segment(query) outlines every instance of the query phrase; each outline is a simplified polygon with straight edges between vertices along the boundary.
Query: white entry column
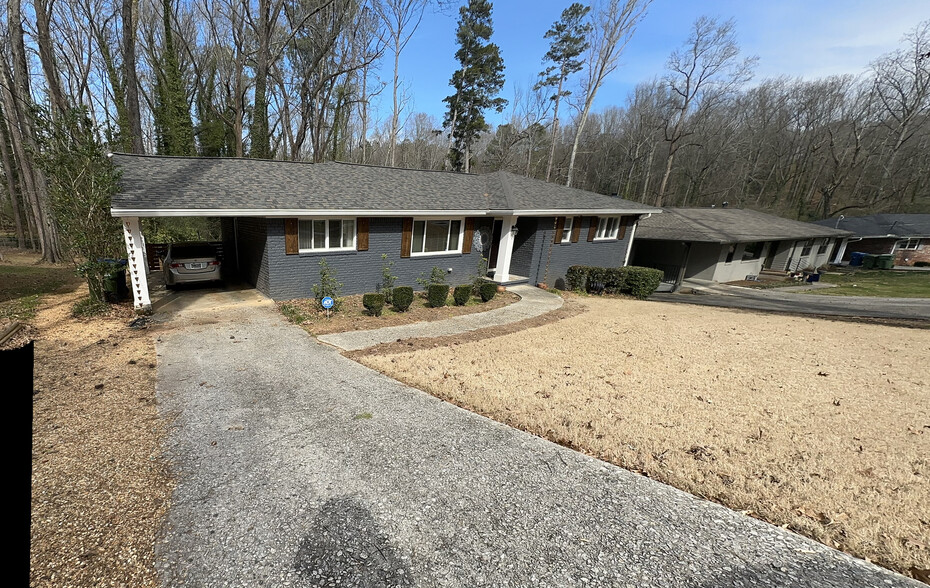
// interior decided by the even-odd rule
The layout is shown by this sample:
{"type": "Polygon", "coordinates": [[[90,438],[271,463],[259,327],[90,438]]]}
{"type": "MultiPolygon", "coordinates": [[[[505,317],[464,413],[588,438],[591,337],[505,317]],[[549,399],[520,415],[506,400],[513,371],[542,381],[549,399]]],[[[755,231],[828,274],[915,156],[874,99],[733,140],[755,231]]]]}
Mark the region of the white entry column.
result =
{"type": "Polygon", "coordinates": [[[134,306],[137,312],[151,312],[151,305],[147,281],[147,270],[144,243],[138,217],[121,217],[123,231],[127,252],[134,306]]]}
{"type": "Polygon", "coordinates": [[[494,281],[501,283],[510,280],[510,270],[514,241],[515,227],[517,216],[505,216],[502,223],[500,239],[498,245],[498,254],[494,277],[494,281]]]}
{"type": "Polygon", "coordinates": [[[842,238],[841,242],[832,261],[833,264],[840,264],[845,254],[845,253],[849,239],[847,238],[842,238]]]}

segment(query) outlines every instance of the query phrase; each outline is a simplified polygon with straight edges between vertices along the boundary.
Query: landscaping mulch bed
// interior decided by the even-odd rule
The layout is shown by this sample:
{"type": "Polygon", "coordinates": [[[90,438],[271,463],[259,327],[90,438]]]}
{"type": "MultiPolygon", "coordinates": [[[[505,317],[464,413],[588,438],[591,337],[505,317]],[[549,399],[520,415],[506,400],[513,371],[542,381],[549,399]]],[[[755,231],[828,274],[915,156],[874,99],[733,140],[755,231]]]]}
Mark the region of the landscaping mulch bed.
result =
{"type": "Polygon", "coordinates": [[[36,341],[32,474],[31,586],[159,586],[155,566],[154,545],[174,485],[160,448],[168,426],[157,414],[155,394],[156,356],[153,339],[147,331],[127,328],[134,315],[130,305],[116,306],[108,316],[83,319],[72,318],[71,310],[86,292],[86,288],[68,293],[44,296],[32,324],[36,341]]]}
{"type": "Polygon", "coordinates": [[[301,325],[309,334],[317,335],[404,325],[426,321],[435,321],[503,307],[518,301],[520,297],[510,292],[498,292],[493,299],[485,303],[473,296],[465,306],[454,306],[450,290],[447,306],[435,308],[429,306],[424,293],[420,292],[415,293],[413,302],[406,312],[396,312],[386,304],[381,317],[370,316],[362,304],[362,295],[342,297],[340,309],[327,316],[317,299],[297,299],[277,303],[279,309],[291,321],[301,325]]]}

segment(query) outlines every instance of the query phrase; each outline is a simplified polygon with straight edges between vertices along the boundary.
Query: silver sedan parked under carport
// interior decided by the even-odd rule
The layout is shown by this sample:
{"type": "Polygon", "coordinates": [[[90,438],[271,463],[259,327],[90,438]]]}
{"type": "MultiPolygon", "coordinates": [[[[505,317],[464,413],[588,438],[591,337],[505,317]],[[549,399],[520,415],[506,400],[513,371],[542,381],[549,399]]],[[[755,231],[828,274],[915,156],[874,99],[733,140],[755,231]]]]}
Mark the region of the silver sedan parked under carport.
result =
{"type": "Polygon", "coordinates": [[[213,282],[221,280],[220,266],[221,266],[216,246],[206,242],[187,242],[170,244],[162,263],[166,286],[170,288],[179,284],[213,282]]]}

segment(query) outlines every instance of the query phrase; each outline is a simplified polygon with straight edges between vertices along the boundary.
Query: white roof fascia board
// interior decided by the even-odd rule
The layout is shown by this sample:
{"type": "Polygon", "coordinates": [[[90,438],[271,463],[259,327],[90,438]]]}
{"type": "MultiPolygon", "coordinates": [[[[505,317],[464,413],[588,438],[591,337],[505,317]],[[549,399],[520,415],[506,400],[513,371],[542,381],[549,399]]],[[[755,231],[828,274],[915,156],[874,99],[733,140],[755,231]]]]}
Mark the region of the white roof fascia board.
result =
{"type": "Polygon", "coordinates": [[[357,209],[137,209],[111,208],[111,215],[115,217],[262,217],[266,218],[283,217],[328,217],[341,216],[374,217],[427,216],[436,217],[463,216],[485,216],[490,213],[485,210],[379,210],[357,209]]]}

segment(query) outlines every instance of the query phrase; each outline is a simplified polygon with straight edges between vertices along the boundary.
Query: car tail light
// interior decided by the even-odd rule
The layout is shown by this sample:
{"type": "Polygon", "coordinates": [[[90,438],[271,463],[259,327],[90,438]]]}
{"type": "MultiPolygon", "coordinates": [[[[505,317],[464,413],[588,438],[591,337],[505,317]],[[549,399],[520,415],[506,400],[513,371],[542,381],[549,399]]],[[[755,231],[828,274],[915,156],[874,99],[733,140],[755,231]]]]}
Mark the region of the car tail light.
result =
{"type": "Polygon", "coordinates": [[[183,266],[183,264],[177,263],[174,263],[170,264],[171,269],[172,268],[179,268],[183,266]]]}
{"type": "Polygon", "coordinates": [[[216,260],[218,261],[212,261],[207,264],[210,266],[218,266],[220,265],[220,261],[216,260]]]}

